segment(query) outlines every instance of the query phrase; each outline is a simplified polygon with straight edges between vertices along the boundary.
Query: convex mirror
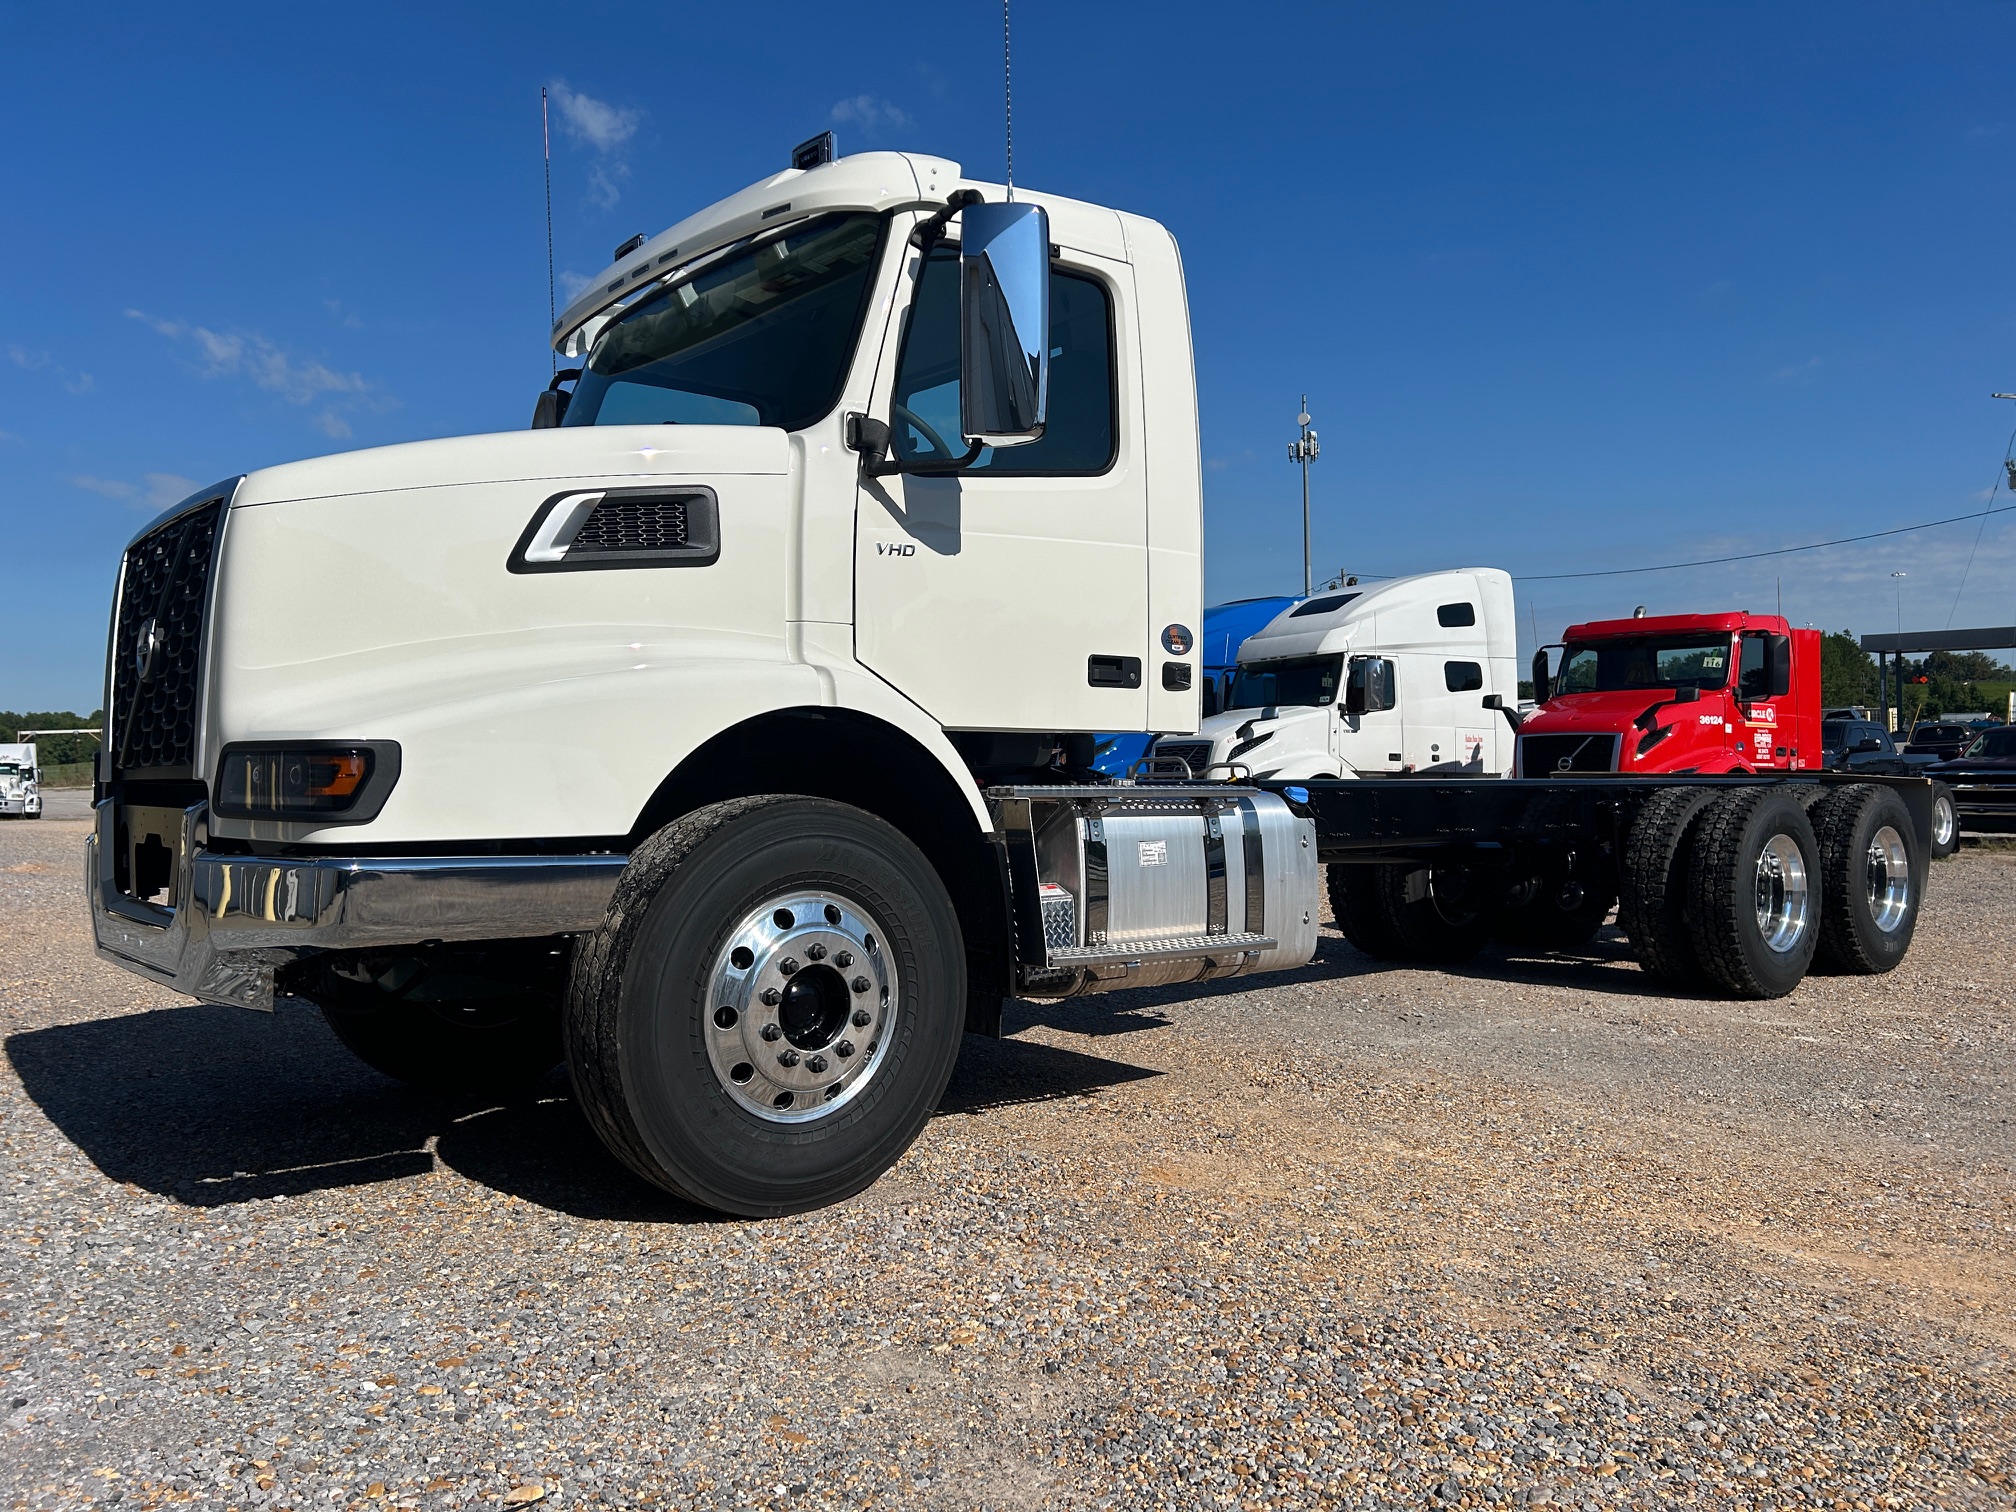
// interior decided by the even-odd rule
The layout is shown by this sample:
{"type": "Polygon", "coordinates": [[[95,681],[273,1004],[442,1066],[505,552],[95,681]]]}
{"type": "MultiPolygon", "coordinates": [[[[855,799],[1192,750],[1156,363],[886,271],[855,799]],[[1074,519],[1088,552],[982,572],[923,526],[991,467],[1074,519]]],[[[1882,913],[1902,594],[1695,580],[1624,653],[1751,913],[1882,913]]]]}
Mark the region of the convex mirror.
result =
{"type": "Polygon", "coordinates": [[[961,426],[966,441],[996,448],[1040,440],[1045,428],[1049,369],[1049,235],[1047,213],[1039,206],[1025,203],[971,204],[960,213],[961,426]]]}

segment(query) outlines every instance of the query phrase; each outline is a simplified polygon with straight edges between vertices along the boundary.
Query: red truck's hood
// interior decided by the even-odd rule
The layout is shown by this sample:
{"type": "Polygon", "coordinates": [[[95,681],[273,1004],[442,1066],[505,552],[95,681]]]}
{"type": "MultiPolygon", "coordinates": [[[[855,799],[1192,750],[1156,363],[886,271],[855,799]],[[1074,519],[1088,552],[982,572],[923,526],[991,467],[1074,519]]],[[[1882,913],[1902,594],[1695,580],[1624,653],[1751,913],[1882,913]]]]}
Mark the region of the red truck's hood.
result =
{"type": "MultiPolygon", "coordinates": [[[[1622,730],[1645,710],[1670,698],[1671,693],[1645,689],[1620,691],[1582,693],[1557,696],[1537,710],[1522,723],[1521,733],[1573,733],[1622,730]]],[[[1672,705],[1658,714],[1659,723],[1672,723],[1679,714],[1722,713],[1722,700],[1716,695],[1706,695],[1697,703],[1672,705]]]]}

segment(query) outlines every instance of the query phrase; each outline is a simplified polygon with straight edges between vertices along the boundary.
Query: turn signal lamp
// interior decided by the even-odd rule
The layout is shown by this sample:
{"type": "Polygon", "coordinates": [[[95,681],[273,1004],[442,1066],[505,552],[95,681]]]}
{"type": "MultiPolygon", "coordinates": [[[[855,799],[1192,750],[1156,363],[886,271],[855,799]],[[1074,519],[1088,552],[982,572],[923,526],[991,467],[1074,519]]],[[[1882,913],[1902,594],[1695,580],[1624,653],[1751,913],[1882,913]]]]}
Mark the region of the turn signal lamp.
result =
{"type": "Polygon", "coordinates": [[[398,772],[397,747],[389,742],[356,743],[314,742],[271,746],[234,746],[225,750],[212,808],[221,817],[256,819],[347,819],[353,821],[374,817],[398,772]]]}

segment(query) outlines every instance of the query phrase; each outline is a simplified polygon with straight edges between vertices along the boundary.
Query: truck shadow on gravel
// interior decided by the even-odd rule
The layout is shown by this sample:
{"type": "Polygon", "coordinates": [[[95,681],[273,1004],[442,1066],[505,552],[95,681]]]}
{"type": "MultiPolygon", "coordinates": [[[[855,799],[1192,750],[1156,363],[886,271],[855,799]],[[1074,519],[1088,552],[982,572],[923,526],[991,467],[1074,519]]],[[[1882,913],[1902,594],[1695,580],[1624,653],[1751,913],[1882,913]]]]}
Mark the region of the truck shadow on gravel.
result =
{"type": "MultiPolygon", "coordinates": [[[[589,1221],[712,1222],[719,1216],[681,1203],[632,1176],[607,1153],[579,1115],[562,1071],[508,1101],[427,1095],[384,1078],[350,1057],[311,1006],[284,1000],[273,1015],[194,1004],[29,1031],[8,1037],[5,1050],[29,1097],[105,1176],[199,1209],[419,1177],[441,1165],[496,1191],[589,1221]]],[[[1159,1073],[1042,1044],[969,1038],[939,1113],[977,1115],[996,1108],[1069,1097],[1159,1073]]]]}

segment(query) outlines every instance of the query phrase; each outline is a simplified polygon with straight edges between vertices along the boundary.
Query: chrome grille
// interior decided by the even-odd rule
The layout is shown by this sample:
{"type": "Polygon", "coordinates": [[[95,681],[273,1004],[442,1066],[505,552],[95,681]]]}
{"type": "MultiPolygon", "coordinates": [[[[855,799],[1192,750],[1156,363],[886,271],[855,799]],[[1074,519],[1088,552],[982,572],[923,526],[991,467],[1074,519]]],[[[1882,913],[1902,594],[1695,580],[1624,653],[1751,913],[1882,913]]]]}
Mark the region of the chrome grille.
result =
{"type": "Polygon", "coordinates": [[[686,498],[658,498],[640,499],[606,499],[597,505],[580,527],[570,546],[573,552],[678,550],[689,545],[686,498]]]}
{"type": "Polygon", "coordinates": [[[194,760],[204,612],[223,499],[218,499],[176,517],[127,549],[112,647],[113,674],[112,747],[114,767],[125,772],[189,768],[194,760]]]}

